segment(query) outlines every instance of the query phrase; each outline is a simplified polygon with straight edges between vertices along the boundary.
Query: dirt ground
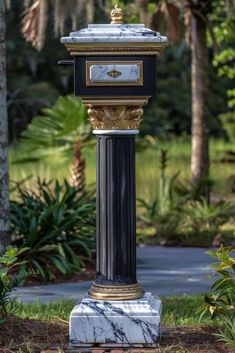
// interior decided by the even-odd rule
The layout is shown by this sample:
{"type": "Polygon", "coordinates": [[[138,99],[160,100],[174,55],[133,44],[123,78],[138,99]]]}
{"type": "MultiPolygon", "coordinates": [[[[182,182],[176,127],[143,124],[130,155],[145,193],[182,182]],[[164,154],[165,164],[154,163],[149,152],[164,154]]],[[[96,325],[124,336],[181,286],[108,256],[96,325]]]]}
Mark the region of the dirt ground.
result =
{"type": "MultiPolygon", "coordinates": [[[[62,320],[54,322],[50,321],[43,321],[28,319],[23,319],[13,316],[4,324],[0,328],[0,353],[81,353],[104,353],[108,351],[97,347],[90,349],[68,349],[68,323],[62,320]]],[[[127,351],[134,353],[219,353],[231,353],[235,351],[229,350],[223,343],[215,341],[218,339],[213,335],[215,328],[208,326],[191,326],[189,327],[167,327],[163,329],[163,334],[162,341],[156,349],[132,349],[127,351]]],[[[110,353],[120,353],[124,351],[120,349],[115,349],[110,353]]]]}

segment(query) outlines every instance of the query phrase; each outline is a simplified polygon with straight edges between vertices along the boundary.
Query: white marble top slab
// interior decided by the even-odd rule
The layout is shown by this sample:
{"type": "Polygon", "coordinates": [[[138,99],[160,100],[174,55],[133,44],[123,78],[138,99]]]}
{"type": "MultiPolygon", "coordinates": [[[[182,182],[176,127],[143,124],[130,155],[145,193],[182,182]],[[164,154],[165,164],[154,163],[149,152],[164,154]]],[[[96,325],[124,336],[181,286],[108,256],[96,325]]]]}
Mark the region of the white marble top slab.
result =
{"type": "Polygon", "coordinates": [[[160,33],[147,28],[142,24],[91,24],[86,28],[75,32],[71,32],[69,37],[62,37],[60,42],[66,44],[71,43],[118,43],[116,42],[125,43],[125,42],[132,43],[130,42],[139,43],[147,43],[145,42],[167,44],[168,41],[166,36],[161,36],[160,33]]]}

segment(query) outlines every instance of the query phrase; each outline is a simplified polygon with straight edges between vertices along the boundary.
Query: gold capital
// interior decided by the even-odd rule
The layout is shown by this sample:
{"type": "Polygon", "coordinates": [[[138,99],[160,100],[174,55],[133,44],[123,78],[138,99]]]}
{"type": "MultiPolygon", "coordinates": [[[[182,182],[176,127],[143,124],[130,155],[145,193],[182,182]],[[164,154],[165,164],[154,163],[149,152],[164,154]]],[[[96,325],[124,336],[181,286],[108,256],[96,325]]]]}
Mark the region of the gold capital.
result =
{"type": "Polygon", "coordinates": [[[134,106],[130,107],[126,106],[98,106],[88,105],[88,113],[93,129],[97,129],[101,130],[105,129],[138,129],[143,115],[143,111],[142,107],[138,106],[134,106]]]}
{"type": "Polygon", "coordinates": [[[117,6],[119,5],[117,3],[114,8],[114,9],[111,10],[110,17],[112,21],[111,20],[111,24],[122,24],[123,22],[123,10],[117,6]]]}

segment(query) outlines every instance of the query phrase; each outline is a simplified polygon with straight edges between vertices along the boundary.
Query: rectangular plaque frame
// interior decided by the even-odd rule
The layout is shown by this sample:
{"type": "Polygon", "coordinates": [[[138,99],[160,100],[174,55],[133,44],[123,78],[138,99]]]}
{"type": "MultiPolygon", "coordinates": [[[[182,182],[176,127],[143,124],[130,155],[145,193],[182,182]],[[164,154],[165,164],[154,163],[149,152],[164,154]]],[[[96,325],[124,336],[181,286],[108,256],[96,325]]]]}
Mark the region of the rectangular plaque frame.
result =
{"type": "Polygon", "coordinates": [[[87,62],[86,60],[86,86],[143,86],[143,61],[92,61],[88,60],[87,62]],[[138,81],[121,81],[99,82],[95,82],[90,79],[90,67],[93,65],[135,65],[139,66],[140,70],[140,77],[138,81]]]}

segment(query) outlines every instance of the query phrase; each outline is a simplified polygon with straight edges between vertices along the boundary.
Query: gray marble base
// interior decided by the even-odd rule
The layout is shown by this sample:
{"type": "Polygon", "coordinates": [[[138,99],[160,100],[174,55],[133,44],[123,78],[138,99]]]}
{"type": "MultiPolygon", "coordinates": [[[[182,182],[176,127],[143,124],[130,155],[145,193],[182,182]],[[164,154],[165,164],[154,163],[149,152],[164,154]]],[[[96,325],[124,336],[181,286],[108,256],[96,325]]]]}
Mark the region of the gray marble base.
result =
{"type": "Polygon", "coordinates": [[[153,296],[149,293],[145,293],[144,297],[136,300],[122,301],[100,301],[85,297],[80,304],[75,306],[70,315],[70,346],[75,347],[88,347],[93,346],[110,347],[154,347],[159,340],[161,335],[160,330],[160,326],[162,305],[160,299],[153,296]]]}

